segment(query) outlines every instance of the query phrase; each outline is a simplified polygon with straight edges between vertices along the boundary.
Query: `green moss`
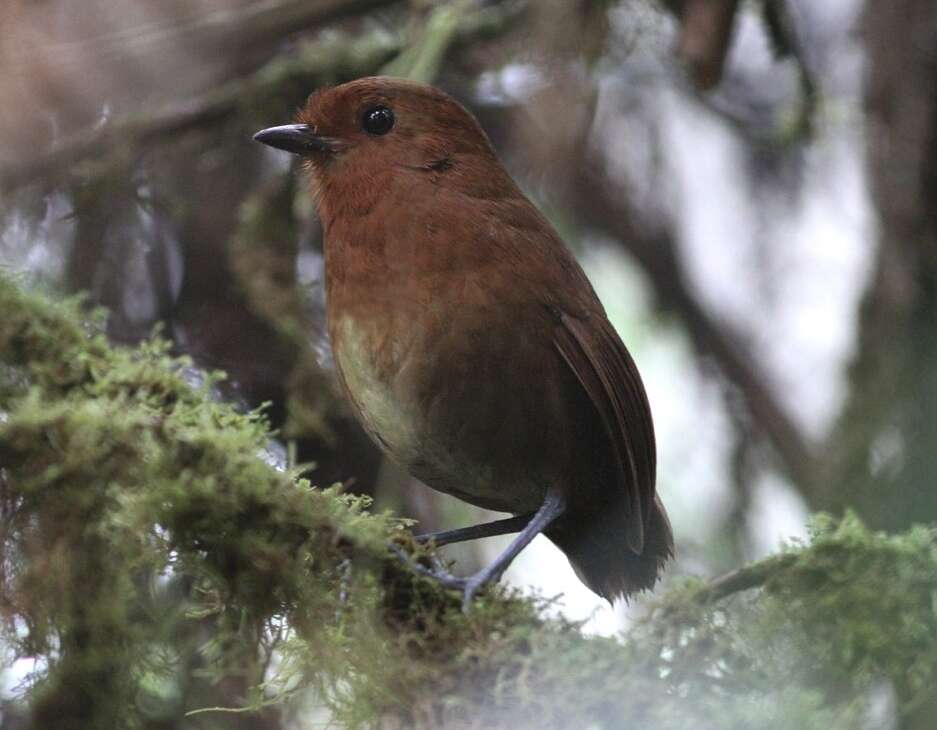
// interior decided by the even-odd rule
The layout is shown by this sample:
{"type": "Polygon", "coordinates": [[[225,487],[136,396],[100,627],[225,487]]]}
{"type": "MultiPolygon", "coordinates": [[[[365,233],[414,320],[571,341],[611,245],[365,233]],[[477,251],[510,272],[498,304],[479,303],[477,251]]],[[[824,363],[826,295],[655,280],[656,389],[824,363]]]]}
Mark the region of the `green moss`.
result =
{"type": "MultiPolygon", "coordinates": [[[[53,303],[24,293],[6,280],[0,284],[0,306],[6,315],[0,325],[0,353],[15,377],[5,378],[1,404],[0,453],[6,521],[3,552],[11,565],[0,587],[10,623],[22,617],[31,628],[24,637],[12,630],[7,638],[24,655],[58,655],[40,689],[58,709],[64,699],[91,708],[87,726],[106,725],[111,718],[132,712],[134,685],[124,680],[121,692],[99,679],[103,690],[71,698],[75,672],[89,663],[109,667],[114,678],[125,677],[128,662],[147,672],[150,640],[136,613],[154,597],[141,590],[161,575],[167,584],[187,586],[184,603],[203,623],[210,618],[219,651],[211,662],[223,673],[228,656],[241,663],[245,645],[252,656],[268,623],[289,617],[292,626],[304,627],[312,641],[322,611],[332,616],[339,608],[337,566],[345,560],[385,559],[384,542],[395,522],[365,513],[365,501],[318,489],[268,466],[259,457],[270,436],[260,414],[242,414],[209,398],[208,385],[195,391],[184,380],[185,361],[168,357],[166,345],[156,340],[134,350],[110,348],[97,325],[85,326],[77,302],[53,303]],[[86,645],[85,635],[110,638],[86,645]]],[[[173,621],[182,624],[188,619],[175,606],[173,621]]],[[[373,580],[362,588],[376,595],[373,580]]]]}
{"type": "Polygon", "coordinates": [[[824,667],[824,680],[838,688],[849,687],[860,690],[879,680],[889,680],[905,701],[937,690],[937,531],[931,527],[918,526],[899,536],[867,530],[853,514],[838,523],[825,516],[815,522],[809,549],[797,551],[797,559],[776,579],[768,584],[769,599],[765,601],[764,624],[777,628],[788,626],[804,666],[824,667]]]}

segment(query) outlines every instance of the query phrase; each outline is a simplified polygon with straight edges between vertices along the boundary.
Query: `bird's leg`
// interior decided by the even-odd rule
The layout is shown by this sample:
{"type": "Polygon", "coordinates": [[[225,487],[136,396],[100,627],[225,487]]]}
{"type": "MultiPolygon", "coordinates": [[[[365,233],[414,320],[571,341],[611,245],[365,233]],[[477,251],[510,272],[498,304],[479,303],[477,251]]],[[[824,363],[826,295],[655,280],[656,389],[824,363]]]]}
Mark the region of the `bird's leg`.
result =
{"type": "Polygon", "coordinates": [[[528,513],[526,514],[462,528],[419,535],[415,536],[415,540],[423,544],[433,541],[437,547],[470,540],[519,532],[528,524],[536,513],[528,513]]]}
{"type": "MultiPolygon", "coordinates": [[[[418,573],[436,580],[446,587],[463,590],[463,609],[467,610],[474,596],[481,587],[490,582],[499,580],[507,568],[520,552],[539,534],[564,513],[567,505],[565,497],[557,492],[551,491],[547,495],[542,506],[533,515],[524,527],[505,550],[487,567],[473,575],[466,578],[458,578],[446,572],[429,570],[422,566],[410,563],[418,573]]],[[[406,557],[395,547],[395,552],[401,557],[406,557]]]]}
{"type": "Polygon", "coordinates": [[[514,559],[533,539],[565,512],[567,504],[566,498],[558,492],[552,490],[546,494],[544,502],[527,524],[512,541],[508,547],[487,567],[467,579],[463,592],[463,610],[467,609],[476,592],[487,583],[499,580],[514,559]]]}

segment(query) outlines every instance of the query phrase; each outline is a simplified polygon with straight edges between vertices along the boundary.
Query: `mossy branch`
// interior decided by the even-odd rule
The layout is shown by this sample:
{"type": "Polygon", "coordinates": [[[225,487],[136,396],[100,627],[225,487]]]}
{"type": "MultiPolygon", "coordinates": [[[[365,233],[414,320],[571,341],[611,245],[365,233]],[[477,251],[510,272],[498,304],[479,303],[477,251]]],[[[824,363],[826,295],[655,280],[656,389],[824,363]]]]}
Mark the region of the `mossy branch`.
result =
{"type": "Polygon", "coordinates": [[[417,551],[403,522],[390,516],[369,514],[365,500],[318,488],[260,459],[270,437],[261,414],[243,414],[212,399],[209,385],[190,386],[184,361],[172,358],[157,340],[134,349],[113,348],[73,300],[56,304],[0,278],[0,511],[0,614],[4,639],[13,656],[47,661],[25,696],[35,727],[141,727],[154,712],[163,717],[242,718],[314,697],[342,727],[477,728],[651,727],[664,730],[704,724],[718,730],[742,727],[850,729],[859,724],[877,687],[890,687],[902,712],[920,712],[920,698],[934,696],[937,679],[937,529],[920,527],[897,537],[869,531],[854,518],[816,520],[810,542],[706,584],[695,580],[666,592],[622,640],[583,636],[576,624],[547,617],[547,602],[498,587],[481,596],[467,617],[458,597],[406,571],[385,547],[389,539],[417,551]],[[219,698],[217,686],[239,688],[219,698]]]}
{"type": "Polygon", "coordinates": [[[714,579],[700,588],[693,598],[701,604],[709,604],[719,601],[737,593],[762,587],[770,580],[780,574],[792,565],[795,560],[795,556],[787,553],[782,553],[752,564],[739,568],[714,579]]]}

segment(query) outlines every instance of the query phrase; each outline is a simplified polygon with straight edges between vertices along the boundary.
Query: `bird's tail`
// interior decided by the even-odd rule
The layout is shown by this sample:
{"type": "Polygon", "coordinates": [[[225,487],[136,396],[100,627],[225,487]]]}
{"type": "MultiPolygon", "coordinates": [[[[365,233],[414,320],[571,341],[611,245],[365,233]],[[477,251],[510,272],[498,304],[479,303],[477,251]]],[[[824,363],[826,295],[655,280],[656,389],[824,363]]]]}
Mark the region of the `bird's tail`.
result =
{"type": "Polygon", "coordinates": [[[554,530],[548,530],[547,535],[567,556],[578,577],[593,591],[611,602],[618,597],[626,598],[633,594],[653,587],[664,565],[673,554],[673,537],[668,517],[660,499],[656,497],[645,534],[643,551],[639,556],[629,548],[626,538],[626,502],[622,500],[583,519],[576,529],[567,529],[561,524],[554,530]]]}

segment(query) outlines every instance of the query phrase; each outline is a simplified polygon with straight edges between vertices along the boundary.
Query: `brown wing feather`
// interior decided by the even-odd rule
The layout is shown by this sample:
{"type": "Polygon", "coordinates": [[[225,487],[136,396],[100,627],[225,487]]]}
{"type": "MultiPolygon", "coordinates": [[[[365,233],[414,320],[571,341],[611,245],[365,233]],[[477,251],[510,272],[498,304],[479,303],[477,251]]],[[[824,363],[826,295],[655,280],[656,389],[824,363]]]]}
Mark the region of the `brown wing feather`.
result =
{"type": "Polygon", "coordinates": [[[656,461],[653,425],[647,397],[635,364],[608,319],[602,313],[592,313],[583,319],[561,312],[555,338],[555,345],[582,385],[600,415],[613,452],[618,484],[624,491],[629,503],[627,537],[628,545],[636,555],[642,553],[654,503],[656,461]]]}

